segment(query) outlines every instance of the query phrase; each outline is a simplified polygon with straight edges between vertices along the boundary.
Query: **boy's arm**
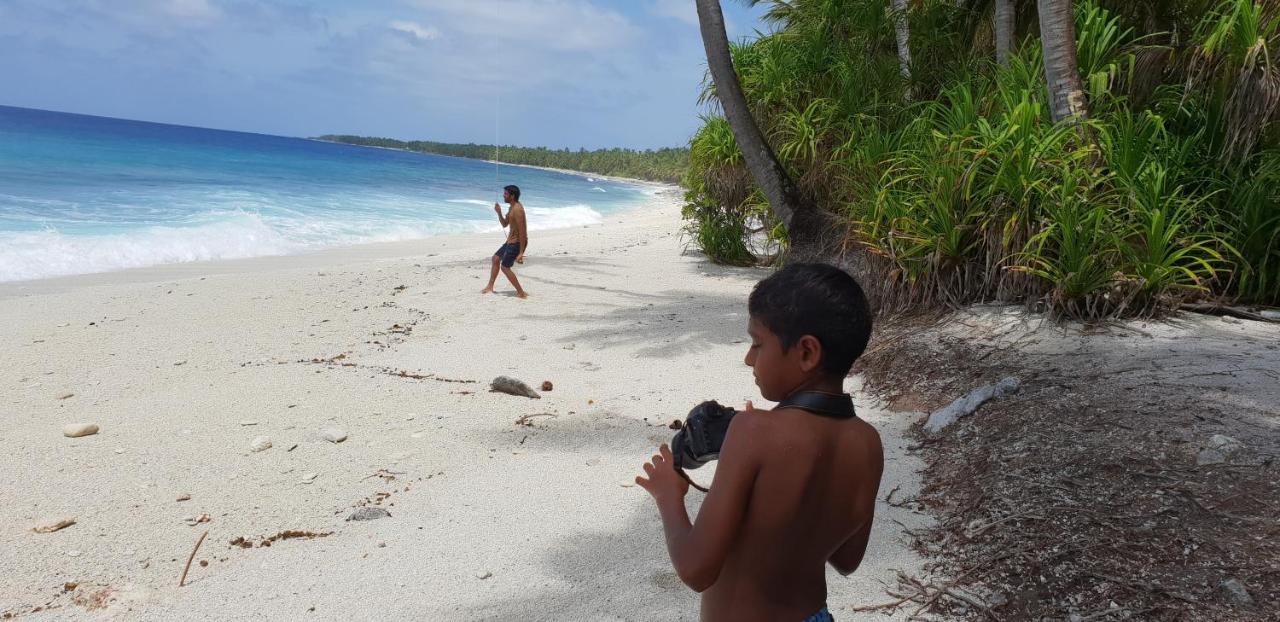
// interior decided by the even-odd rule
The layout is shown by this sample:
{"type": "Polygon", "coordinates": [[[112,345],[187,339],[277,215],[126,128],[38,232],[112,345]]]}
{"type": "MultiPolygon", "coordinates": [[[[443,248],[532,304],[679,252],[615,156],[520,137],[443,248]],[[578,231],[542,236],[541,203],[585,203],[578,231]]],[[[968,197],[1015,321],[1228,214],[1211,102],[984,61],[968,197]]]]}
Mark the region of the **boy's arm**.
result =
{"type": "Polygon", "coordinates": [[[742,525],[759,466],[755,452],[754,436],[760,433],[759,422],[752,417],[739,415],[732,422],[719,458],[719,462],[710,490],[698,514],[696,523],[691,523],[684,502],[685,484],[678,494],[665,494],[661,489],[670,477],[683,482],[672,466],[670,451],[663,445],[661,464],[655,456],[655,465],[645,465],[651,479],[647,481],[636,480],[654,495],[662,519],[669,554],[676,572],[683,582],[699,593],[715,583],[742,525]]]}
{"type": "Polygon", "coordinates": [[[868,545],[871,529],[873,522],[874,506],[872,512],[867,518],[866,523],[850,536],[829,558],[829,562],[842,576],[847,576],[855,572],[862,562],[868,545]]]}
{"type": "Polygon", "coordinates": [[[504,216],[502,212],[501,208],[499,204],[495,203],[494,207],[500,221],[501,226],[505,228],[509,223],[508,217],[504,216]]]}

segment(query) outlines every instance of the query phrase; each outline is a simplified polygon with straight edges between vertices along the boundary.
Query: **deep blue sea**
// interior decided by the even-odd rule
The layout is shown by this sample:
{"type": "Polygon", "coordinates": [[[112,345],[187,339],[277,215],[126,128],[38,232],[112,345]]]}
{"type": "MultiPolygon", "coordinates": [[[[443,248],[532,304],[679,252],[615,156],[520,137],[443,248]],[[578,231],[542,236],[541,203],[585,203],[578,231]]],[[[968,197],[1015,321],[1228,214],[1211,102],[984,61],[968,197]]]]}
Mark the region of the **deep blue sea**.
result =
{"type": "Polygon", "coordinates": [[[653,187],[535,169],[468,160],[275,136],[149,123],[0,106],[0,281],[14,281],[180,262],[288,254],[360,243],[424,238],[439,234],[499,230],[492,206],[507,183],[521,186],[531,230],[597,223],[606,214],[638,205],[656,191],[653,187]]]}

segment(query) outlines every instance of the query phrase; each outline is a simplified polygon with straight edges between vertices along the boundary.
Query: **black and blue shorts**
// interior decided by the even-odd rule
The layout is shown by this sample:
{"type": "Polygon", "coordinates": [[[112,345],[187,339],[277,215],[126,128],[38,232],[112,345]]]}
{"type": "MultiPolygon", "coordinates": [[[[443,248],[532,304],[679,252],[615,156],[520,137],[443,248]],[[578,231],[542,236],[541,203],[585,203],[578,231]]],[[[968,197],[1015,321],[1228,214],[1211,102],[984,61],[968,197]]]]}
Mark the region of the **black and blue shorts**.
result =
{"type": "Polygon", "coordinates": [[[514,263],[519,253],[520,245],[518,242],[504,243],[494,254],[495,257],[499,257],[503,266],[510,268],[514,263]]]}

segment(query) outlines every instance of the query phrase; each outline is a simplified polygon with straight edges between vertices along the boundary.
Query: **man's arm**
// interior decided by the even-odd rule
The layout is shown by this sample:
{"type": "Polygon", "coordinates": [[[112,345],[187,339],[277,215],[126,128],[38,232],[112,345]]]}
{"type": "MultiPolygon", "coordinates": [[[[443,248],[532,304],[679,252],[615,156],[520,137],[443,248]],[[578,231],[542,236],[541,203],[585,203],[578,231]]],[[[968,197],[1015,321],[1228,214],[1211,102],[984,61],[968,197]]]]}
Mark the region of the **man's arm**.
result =
{"type": "Polygon", "coordinates": [[[517,234],[519,245],[519,251],[517,257],[517,261],[523,263],[523,258],[528,244],[527,225],[527,218],[522,206],[518,214],[513,214],[511,218],[517,229],[517,234]]]}
{"type": "Polygon", "coordinates": [[[509,218],[504,215],[499,204],[495,203],[494,207],[500,221],[501,226],[505,228],[509,225],[509,218]]]}
{"type": "Polygon", "coordinates": [[[872,512],[867,518],[865,524],[852,534],[830,557],[829,562],[841,575],[848,576],[857,570],[863,560],[869,541],[874,512],[874,506],[872,512]]]}
{"type": "Polygon", "coordinates": [[[649,473],[656,480],[645,486],[655,497],[663,523],[668,551],[677,574],[686,585],[700,593],[715,583],[741,528],[759,467],[759,461],[755,453],[754,437],[761,433],[760,420],[739,414],[732,423],[721,452],[713,482],[698,514],[696,523],[691,523],[684,502],[684,495],[661,494],[650,487],[662,484],[658,479],[679,478],[670,463],[670,451],[663,447],[665,462],[657,467],[663,473],[649,473]]]}

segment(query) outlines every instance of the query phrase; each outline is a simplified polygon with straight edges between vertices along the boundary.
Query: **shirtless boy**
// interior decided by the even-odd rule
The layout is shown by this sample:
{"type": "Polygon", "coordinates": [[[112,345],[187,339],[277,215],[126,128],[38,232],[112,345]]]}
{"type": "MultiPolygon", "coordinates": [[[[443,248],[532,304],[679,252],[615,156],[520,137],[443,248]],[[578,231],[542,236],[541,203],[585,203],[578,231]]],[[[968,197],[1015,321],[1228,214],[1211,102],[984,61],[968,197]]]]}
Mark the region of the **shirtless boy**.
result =
{"type": "Polygon", "coordinates": [[[719,464],[696,522],[691,522],[683,500],[690,486],[673,467],[672,451],[664,444],[636,480],[655,500],[663,523],[669,555],[680,580],[701,594],[702,621],[832,621],[826,606],[826,563],[845,576],[858,569],[867,546],[884,459],[878,432],[854,414],[842,387],[853,362],[865,350],[871,330],[870,312],[862,290],[850,275],[822,264],[793,264],[758,283],[748,300],[751,344],[745,359],[765,400],[784,402],[774,410],[757,410],[750,404],[732,419],[719,456],[719,464]],[[845,405],[841,414],[785,405],[807,397],[845,405]]]}
{"type": "Polygon", "coordinates": [[[501,206],[495,202],[494,207],[503,228],[509,228],[506,241],[492,256],[490,278],[487,286],[482,290],[482,294],[492,293],[500,269],[515,288],[517,297],[524,299],[529,296],[522,288],[512,268],[514,263],[523,263],[528,241],[526,217],[524,207],[519,201],[520,189],[514,185],[509,185],[504,188],[503,200],[509,205],[508,213],[504,216],[501,206]]]}

